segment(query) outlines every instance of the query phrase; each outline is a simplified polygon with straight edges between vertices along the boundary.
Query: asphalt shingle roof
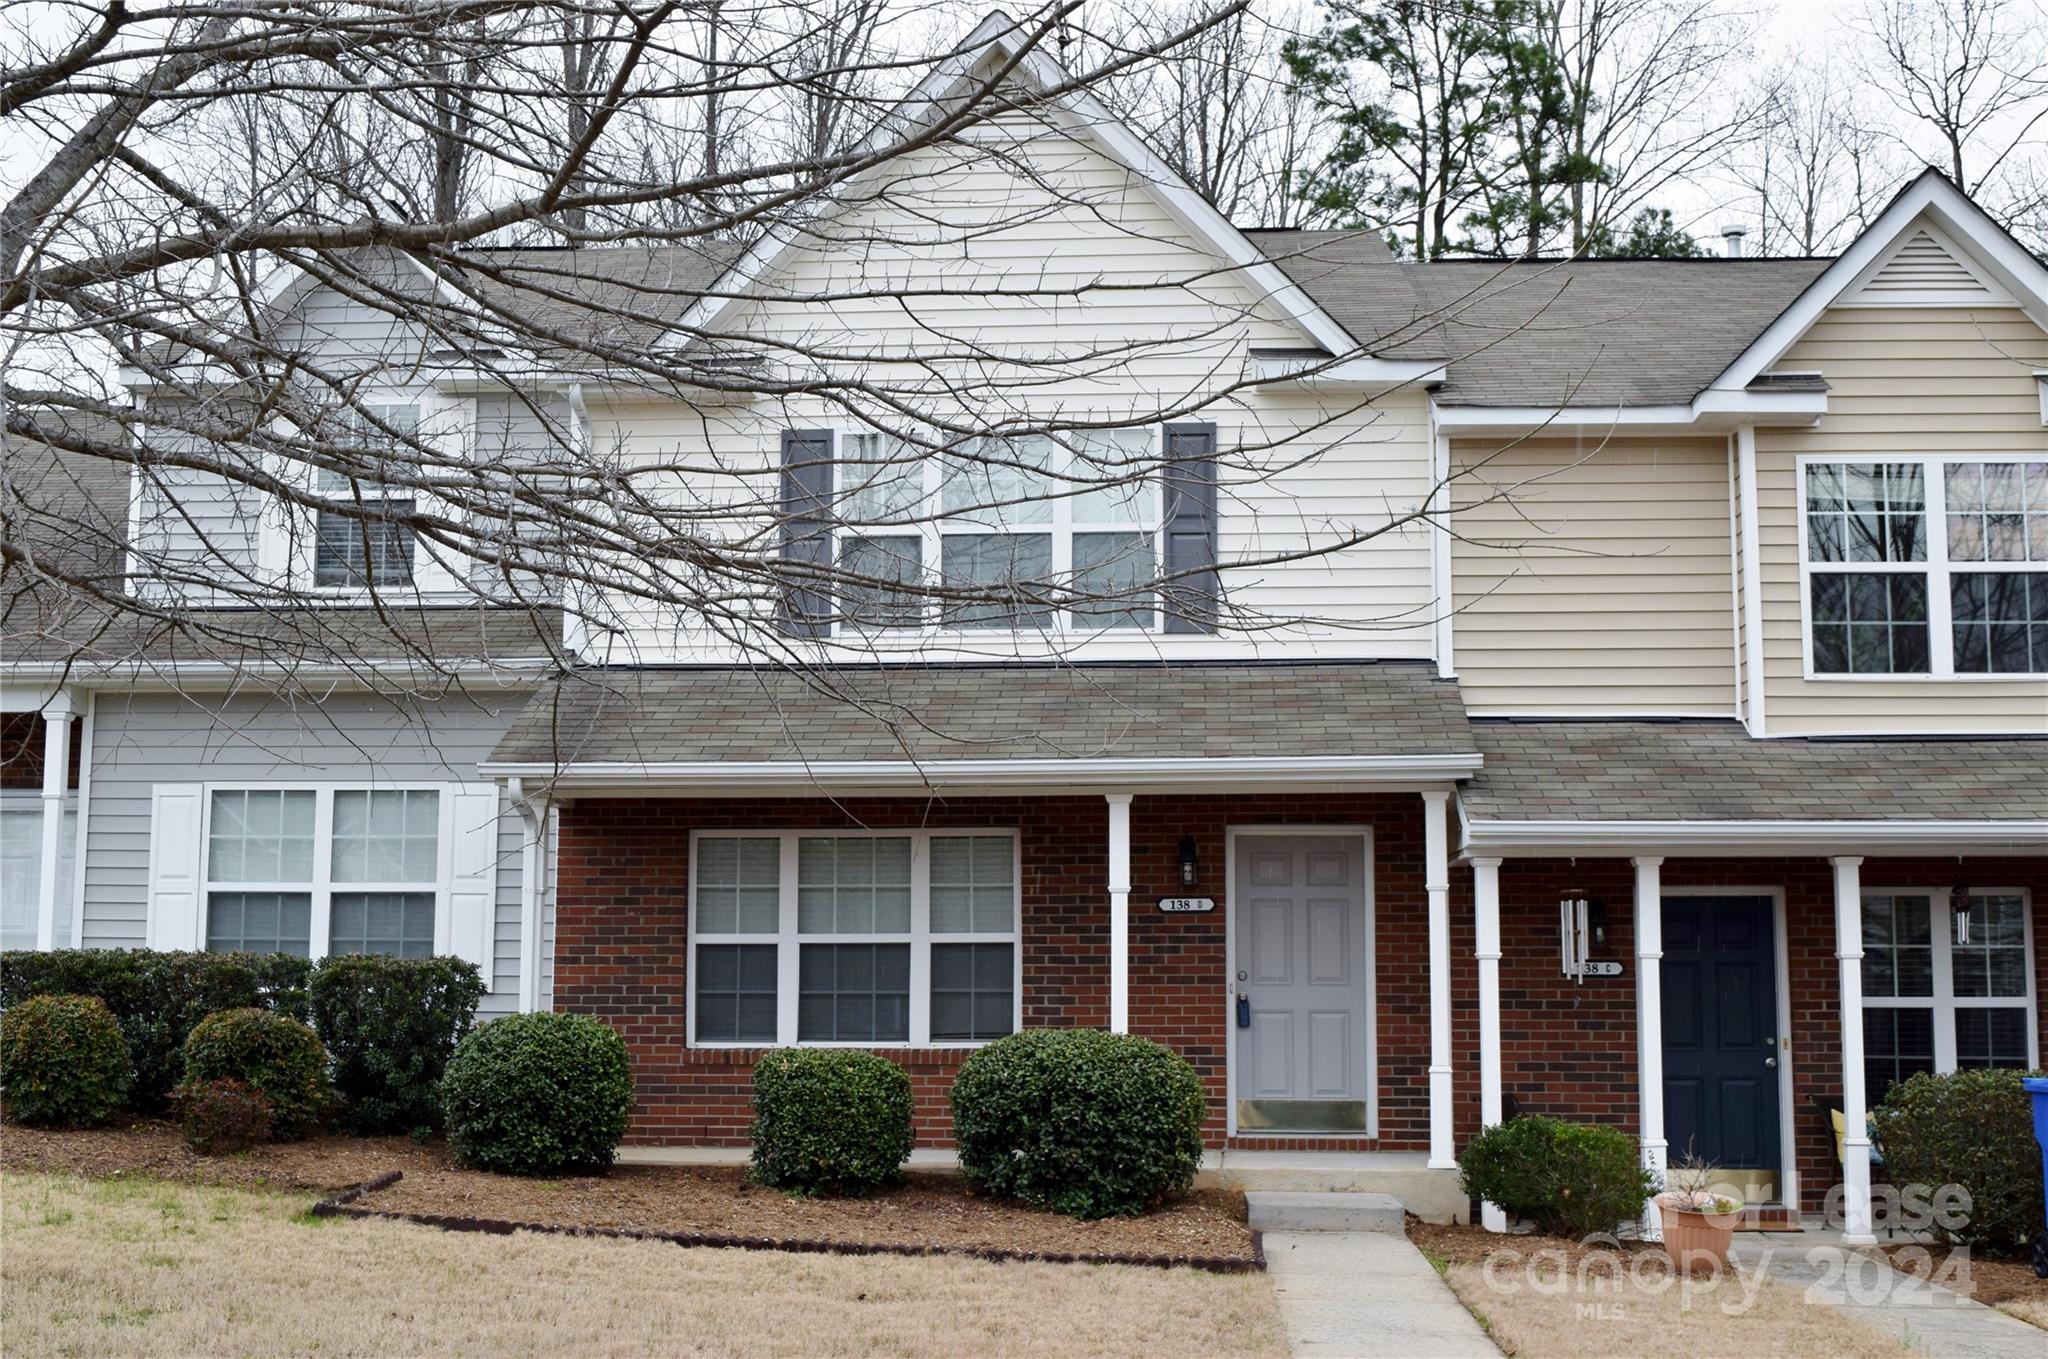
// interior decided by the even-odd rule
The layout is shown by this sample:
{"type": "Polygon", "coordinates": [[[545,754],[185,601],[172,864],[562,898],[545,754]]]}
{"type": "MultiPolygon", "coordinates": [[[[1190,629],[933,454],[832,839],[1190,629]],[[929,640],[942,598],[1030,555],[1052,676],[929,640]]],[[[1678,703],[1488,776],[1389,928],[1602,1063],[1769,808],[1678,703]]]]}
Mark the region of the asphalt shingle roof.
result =
{"type": "Polygon", "coordinates": [[[891,761],[918,760],[1471,754],[1474,748],[1456,687],[1419,663],[974,666],[808,670],[733,668],[592,671],[570,677],[533,698],[490,757],[496,763],[891,761]]]}
{"type": "Polygon", "coordinates": [[[2048,819],[2048,739],[2015,738],[1926,740],[1752,739],[1737,721],[1602,721],[1556,722],[1479,719],[1471,725],[1486,765],[1461,793],[1463,812],[1472,822],[1525,821],[1850,820],[1981,821],[2048,819]]]}
{"type": "Polygon", "coordinates": [[[1449,380],[1436,396],[1441,404],[1456,406],[1586,406],[1685,404],[1703,390],[1833,261],[1824,259],[1565,260],[1396,262],[1370,232],[1251,232],[1251,239],[1365,347],[1381,357],[1448,360],[1449,380]]]}

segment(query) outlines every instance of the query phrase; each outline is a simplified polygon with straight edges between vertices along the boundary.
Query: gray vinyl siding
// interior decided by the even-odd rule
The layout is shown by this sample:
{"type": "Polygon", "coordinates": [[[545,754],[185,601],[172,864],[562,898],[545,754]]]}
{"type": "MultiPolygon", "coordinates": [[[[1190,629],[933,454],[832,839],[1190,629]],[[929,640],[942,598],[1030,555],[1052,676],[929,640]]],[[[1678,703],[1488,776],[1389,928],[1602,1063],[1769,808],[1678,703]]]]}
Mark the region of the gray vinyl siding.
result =
{"type": "MultiPolygon", "coordinates": [[[[431,699],[336,693],[293,699],[263,695],[222,699],[164,693],[99,693],[95,710],[88,840],[84,893],[84,944],[88,947],[140,947],[145,945],[152,785],[163,783],[305,780],[478,782],[477,763],[489,753],[528,693],[480,686],[475,692],[431,699]]],[[[503,804],[499,822],[495,946],[487,1013],[507,1013],[517,1007],[522,826],[516,811],[503,804]]]]}

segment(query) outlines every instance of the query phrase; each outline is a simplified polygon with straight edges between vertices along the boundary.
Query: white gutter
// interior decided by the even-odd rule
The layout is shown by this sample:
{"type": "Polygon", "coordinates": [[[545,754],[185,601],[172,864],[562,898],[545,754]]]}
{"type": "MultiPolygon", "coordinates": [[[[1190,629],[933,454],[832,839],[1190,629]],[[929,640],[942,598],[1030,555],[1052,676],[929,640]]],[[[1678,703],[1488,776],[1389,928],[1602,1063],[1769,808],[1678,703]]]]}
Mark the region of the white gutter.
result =
{"type": "Polygon", "coordinates": [[[1752,392],[1709,389],[1685,405],[1574,407],[1512,406],[1491,407],[1441,406],[1435,411],[1438,431],[1450,435],[1590,432],[1671,429],[1719,431],[1744,423],[1797,427],[1814,425],[1829,412],[1827,392],[1752,392]]]}
{"type": "Polygon", "coordinates": [[[1435,386],[1447,381],[1448,365],[1438,360],[1411,361],[1391,360],[1367,356],[1338,360],[1327,354],[1264,353],[1254,350],[1247,354],[1245,373],[1248,380],[1261,383],[1288,382],[1311,388],[1406,386],[1435,386]]]}
{"type": "Polygon", "coordinates": [[[1114,785],[1120,788],[1205,787],[1385,786],[1454,781],[1478,773],[1483,756],[1473,755],[1190,758],[1047,758],[914,761],[632,762],[485,762],[478,767],[484,777],[544,780],[555,793],[612,788],[643,790],[816,792],[819,788],[916,790],[943,787],[1057,788],[1114,785]]]}
{"type": "Polygon", "coordinates": [[[559,670],[559,662],[541,657],[533,660],[436,662],[424,659],[413,665],[382,663],[296,665],[267,662],[250,663],[125,661],[98,663],[83,661],[16,664],[0,668],[0,686],[62,684],[79,687],[117,683],[139,689],[193,684],[230,686],[251,678],[374,686],[391,682],[416,683],[422,680],[496,678],[510,687],[524,687],[559,670]]]}
{"type": "Polygon", "coordinates": [[[1612,821],[1471,820],[1466,823],[1464,855],[1519,854],[1529,856],[1644,852],[1765,855],[1853,853],[1876,855],[1911,855],[1927,853],[2000,853],[2048,854],[2048,820],[1974,821],[1840,820],[1612,821]]]}

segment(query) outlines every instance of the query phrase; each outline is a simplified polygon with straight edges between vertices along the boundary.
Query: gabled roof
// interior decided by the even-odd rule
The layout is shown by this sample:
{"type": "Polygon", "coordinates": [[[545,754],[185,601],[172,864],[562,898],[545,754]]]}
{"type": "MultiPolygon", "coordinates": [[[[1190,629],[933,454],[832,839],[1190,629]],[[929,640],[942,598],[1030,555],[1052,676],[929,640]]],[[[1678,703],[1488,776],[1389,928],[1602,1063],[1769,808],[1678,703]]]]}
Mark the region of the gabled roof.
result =
{"type": "Polygon", "coordinates": [[[1776,362],[1827,310],[1845,297],[1921,225],[1930,222],[1967,256],[1972,270],[2002,289],[2039,326],[2048,331],[2048,269],[1941,172],[1930,167],[1901,189],[1872,225],[1820,273],[1728,366],[1712,385],[1722,390],[1741,390],[1776,362]]]}
{"type": "MultiPolygon", "coordinates": [[[[1274,266],[1227,217],[1209,203],[1090,92],[1083,88],[1062,95],[1056,103],[1076,138],[1092,141],[1107,155],[1130,170],[1184,228],[1226,262],[1311,342],[1333,356],[1357,353],[1360,343],[1284,271],[1274,266]]],[[[949,59],[937,65],[881,122],[856,154],[880,153],[915,130],[936,124],[1011,63],[1016,63],[1006,79],[1040,90],[1058,89],[1073,79],[1040,45],[1030,45],[1028,29],[999,9],[983,19],[949,59]]],[[[799,247],[803,232],[772,227],[679,323],[693,333],[716,332],[750,299],[778,295],[764,284],[780,261],[799,247]]],[[[803,225],[808,230],[840,206],[828,196],[803,225]]]]}

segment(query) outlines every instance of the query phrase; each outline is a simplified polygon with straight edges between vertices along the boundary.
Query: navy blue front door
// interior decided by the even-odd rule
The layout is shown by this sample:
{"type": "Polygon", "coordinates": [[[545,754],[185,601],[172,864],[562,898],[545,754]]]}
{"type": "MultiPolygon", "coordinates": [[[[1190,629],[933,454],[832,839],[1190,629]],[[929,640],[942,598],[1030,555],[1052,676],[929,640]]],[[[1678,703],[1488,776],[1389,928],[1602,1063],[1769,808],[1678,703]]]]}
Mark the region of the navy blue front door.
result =
{"type": "Polygon", "coordinates": [[[1780,1127],[1773,907],[1771,898],[1666,896],[1663,900],[1663,950],[1662,969],[1665,1119],[1670,1158],[1675,1161],[1689,1149],[1727,1169],[1780,1169],[1780,1127]]]}

